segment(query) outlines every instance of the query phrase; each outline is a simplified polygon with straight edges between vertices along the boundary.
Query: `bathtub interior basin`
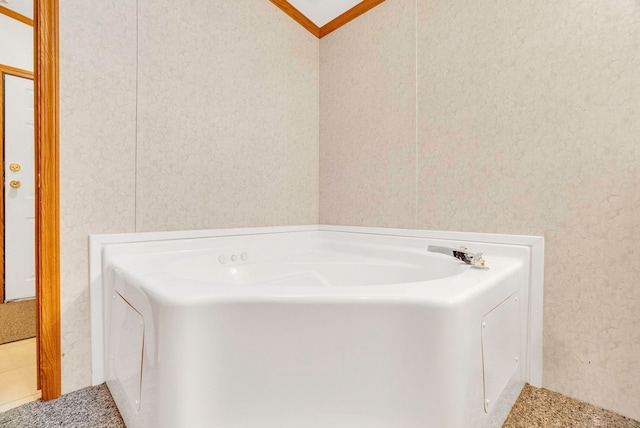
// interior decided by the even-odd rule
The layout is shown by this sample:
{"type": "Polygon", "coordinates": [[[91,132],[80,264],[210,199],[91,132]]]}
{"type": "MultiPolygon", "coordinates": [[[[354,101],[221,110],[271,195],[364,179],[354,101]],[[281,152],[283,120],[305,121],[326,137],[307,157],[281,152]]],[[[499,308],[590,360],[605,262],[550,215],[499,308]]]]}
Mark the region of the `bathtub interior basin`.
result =
{"type": "Polygon", "coordinates": [[[164,269],[168,273],[199,281],[210,281],[227,284],[248,285],[343,286],[368,285],[378,285],[426,281],[455,275],[464,272],[464,266],[454,260],[436,260],[440,257],[433,257],[430,263],[395,262],[388,260],[353,255],[325,249],[307,249],[301,253],[277,259],[250,261],[248,253],[244,252],[239,255],[232,254],[228,260],[225,255],[217,257],[211,264],[211,254],[186,258],[169,263],[164,269]],[[239,265],[226,266],[233,256],[237,259],[244,256],[246,262],[239,265]]]}
{"type": "Polygon", "coordinates": [[[128,427],[179,427],[260,428],[304,427],[445,428],[499,426],[524,383],[537,381],[530,375],[538,362],[532,360],[530,301],[531,287],[531,246],[467,241],[467,246],[484,252],[488,269],[474,269],[451,257],[426,252],[428,244],[459,245],[459,241],[398,234],[327,230],[318,228],[301,230],[260,229],[261,233],[218,232],[218,236],[202,238],[140,240],[133,242],[103,242],[99,245],[102,343],[102,376],[93,381],[106,381],[128,427]]]}

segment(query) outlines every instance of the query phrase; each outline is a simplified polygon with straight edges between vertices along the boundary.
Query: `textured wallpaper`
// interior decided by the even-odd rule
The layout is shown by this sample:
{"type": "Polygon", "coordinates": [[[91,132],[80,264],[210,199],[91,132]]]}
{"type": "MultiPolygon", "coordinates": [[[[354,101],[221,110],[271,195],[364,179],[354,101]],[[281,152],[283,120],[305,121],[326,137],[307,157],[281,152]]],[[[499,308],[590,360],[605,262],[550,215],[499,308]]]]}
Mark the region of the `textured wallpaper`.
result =
{"type": "Polygon", "coordinates": [[[419,188],[418,227],[545,235],[546,242],[543,386],[640,420],[640,286],[640,252],[633,243],[640,237],[640,85],[640,3],[633,1],[606,2],[593,0],[556,2],[478,2],[456,1],[447,5],[426,2],[419,8],[418,49],[419,68],[418,89],[419,105],[418,116],[419,188]]]}
{"type": "Polygon", "coordinates": [[[373,224],[380,226],[413,228],[415,224],[416,181],[415,176],[416,79],[415,44],[415,0],[388,0],[346,26],[321,40],[320,61],[320,136],[320,205],[322,222],[329,224],[373,224]],[[386,31],[372,31],[376,26],[384,27],[386,31]]]}
{"type": "Polygon", "coordinates": [[[595,1],[417,1],[417,16],[398,22],[398,11],[411,1],[389,0],[354,22],[321,40],[321,223],[544,235],[546,242],[543,386],[640,420],[640,252],[634,242],[640,237],[640,45],[640,2],[631,0],[613,2],[595,1]],[[383,92],[391,85],[402,85],[410,92],[412,85],[404,80],[414,71],[398,68],[392,77],[375,73],[386,59],[410,48],[417,59],[416,105],[405,105],[375,121],[353,112],[369,100],[384,108],[415,95],[383,92]],[[341,177],[360,176],[361,165],[373,165],[384,181],[369,180],[357,188],[357,201],[384,213],[380,216],[363,214],[361,205],[343,203],[340,195],[355,191],[351,182],[341,177]],[[335,88],[359,79],[362,70],[377,81],[368,83],[375,91],[366,95],[336,93],[335,88]],[[417,116],[417,128],[408,132],[398,127],[395,134],[405,135],[401,142],[391,142],[388,129],[396,127],[399,117],[417,116]],[[341,116],[349,117],[354,128],[324,131],[341,116]],[[414,194],[399,198],[387,189],[409,189],[412,179],[418,184],[414,194]],[[398,38],[400,24],[415,32],[417,42],[410,46],[411,36],[398,38]],[[349,129],[367,129],[368,142],[354,136],[349,129]],[[351,53],[370,42],[387,47],[351,53]],[[340,65],[325,74],[325,63],[340,65]],[[378,152],[377,148],[385,145],[388,151],[378,152]]]}
{"type": "Polygon", "coordinates": [[[135,0],[115,2],[88,2],[80,0],[68,0],[60,3],[60,94],[61,282],[62,391],[66,393],[90,385],[91,379],[88,266],[88,235],[99,233],[134,232],[135,184],[135,93],[136,75],[135,0]]]}
{"type": "Polygon", "coordinates": [[[177,9],[175,2],[166,0],[139,0],[139,53],[137,187],[137,231],[172,230],[316,223],[318,219],[318,40],[268,1],[220,1],[198,0],[177,9]]]}
{"type": "Polygon", "coordinates": [[[88,260],[88,234],[318,223],[318,72],[318,40],[268,1],[256,0],[238,2],[197,0],[182,8],[169,1],[137,0],[104,3],[71,0],[60,4],[61,180],[61,301],[63,364],[63,394],[91,384],[88,260]]]}

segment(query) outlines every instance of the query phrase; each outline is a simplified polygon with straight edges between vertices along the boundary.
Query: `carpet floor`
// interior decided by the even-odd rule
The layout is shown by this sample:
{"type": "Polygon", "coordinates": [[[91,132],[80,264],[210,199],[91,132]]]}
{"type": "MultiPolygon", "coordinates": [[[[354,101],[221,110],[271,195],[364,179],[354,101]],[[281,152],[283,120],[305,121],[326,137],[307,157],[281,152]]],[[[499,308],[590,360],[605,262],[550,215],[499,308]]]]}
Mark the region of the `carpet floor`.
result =
{"type": "Polygon", "coordinates": [[[29,403],[0,414],[0,428],[48,428],[53,427],[76,428],[124,428],[125,425],[105,384],[94,387],[90,387],[67,394],[55,400],[44,402],[40,400],[29,403]]]}
{"type": "Polygon", "coordinates": [[[531,428],[535,427],[554,428],[590,428],[594,427],[613,428],[640,428],[640,422],[632,420],[614,413],[565,396],[561,394],[542,388],[541,389],[526,385],[522,391],[502,428],[531,428]]]}
{"type": "MultiPolygon", "coordinates": [[[[0,414],[0,427],[7,428],[48,427],[83,428],[124,428],[125,426],[105,385],[101,385],[73,392],[58,399],[47,402],[38,401],[27,404],[0,414]]],[[[526,385],[502,428],[590,428],[594,427],[613,428],[640,428],[640,423],[613,413],[564,396],[548,390],[535,388],[526,385]]]]}
{"type": "Polygon", "coordinates": [[[0,344],[7,343],[34,337],[36,333],[36,312],[35,299],[19,301],[0,304],[0,344]]]}

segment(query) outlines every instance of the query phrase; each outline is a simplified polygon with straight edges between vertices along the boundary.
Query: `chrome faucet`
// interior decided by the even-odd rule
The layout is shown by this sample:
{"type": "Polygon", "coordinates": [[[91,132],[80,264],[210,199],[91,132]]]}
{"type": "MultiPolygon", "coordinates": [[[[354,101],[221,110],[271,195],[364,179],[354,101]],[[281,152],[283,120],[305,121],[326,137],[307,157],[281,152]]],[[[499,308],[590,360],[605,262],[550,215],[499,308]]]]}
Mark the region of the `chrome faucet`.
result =
{"type": "Polygon", "coordinates": [[[435,252],[445,254],[453,257],[460,260],[466,264],[476,267],[485,267],[485,261],[481,252],[477,253],[473,253],[468,251],[466,247],[463,246],[458,249],[453,248],[429,245],[427,250],[431,252],[435,252]]]}

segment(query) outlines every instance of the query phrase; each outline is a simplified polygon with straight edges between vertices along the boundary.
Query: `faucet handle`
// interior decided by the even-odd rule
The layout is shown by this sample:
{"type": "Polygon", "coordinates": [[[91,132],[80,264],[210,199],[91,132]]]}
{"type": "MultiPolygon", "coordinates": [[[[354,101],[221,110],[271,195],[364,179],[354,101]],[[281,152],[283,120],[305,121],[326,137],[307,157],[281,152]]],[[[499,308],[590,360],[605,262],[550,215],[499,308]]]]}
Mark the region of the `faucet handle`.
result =
{"type": "Polygon", "coordinates": [[[475,267],[481,268],[485,268],[485,261],[481,252],[475,253],[469,252],[465,246],[462,246],[457,249],[455,248],[446,247],[431,245],[427,246],[427,251],[435,252],[440,253],[451,256],[459,260],[468,265],[475,267]]]}

